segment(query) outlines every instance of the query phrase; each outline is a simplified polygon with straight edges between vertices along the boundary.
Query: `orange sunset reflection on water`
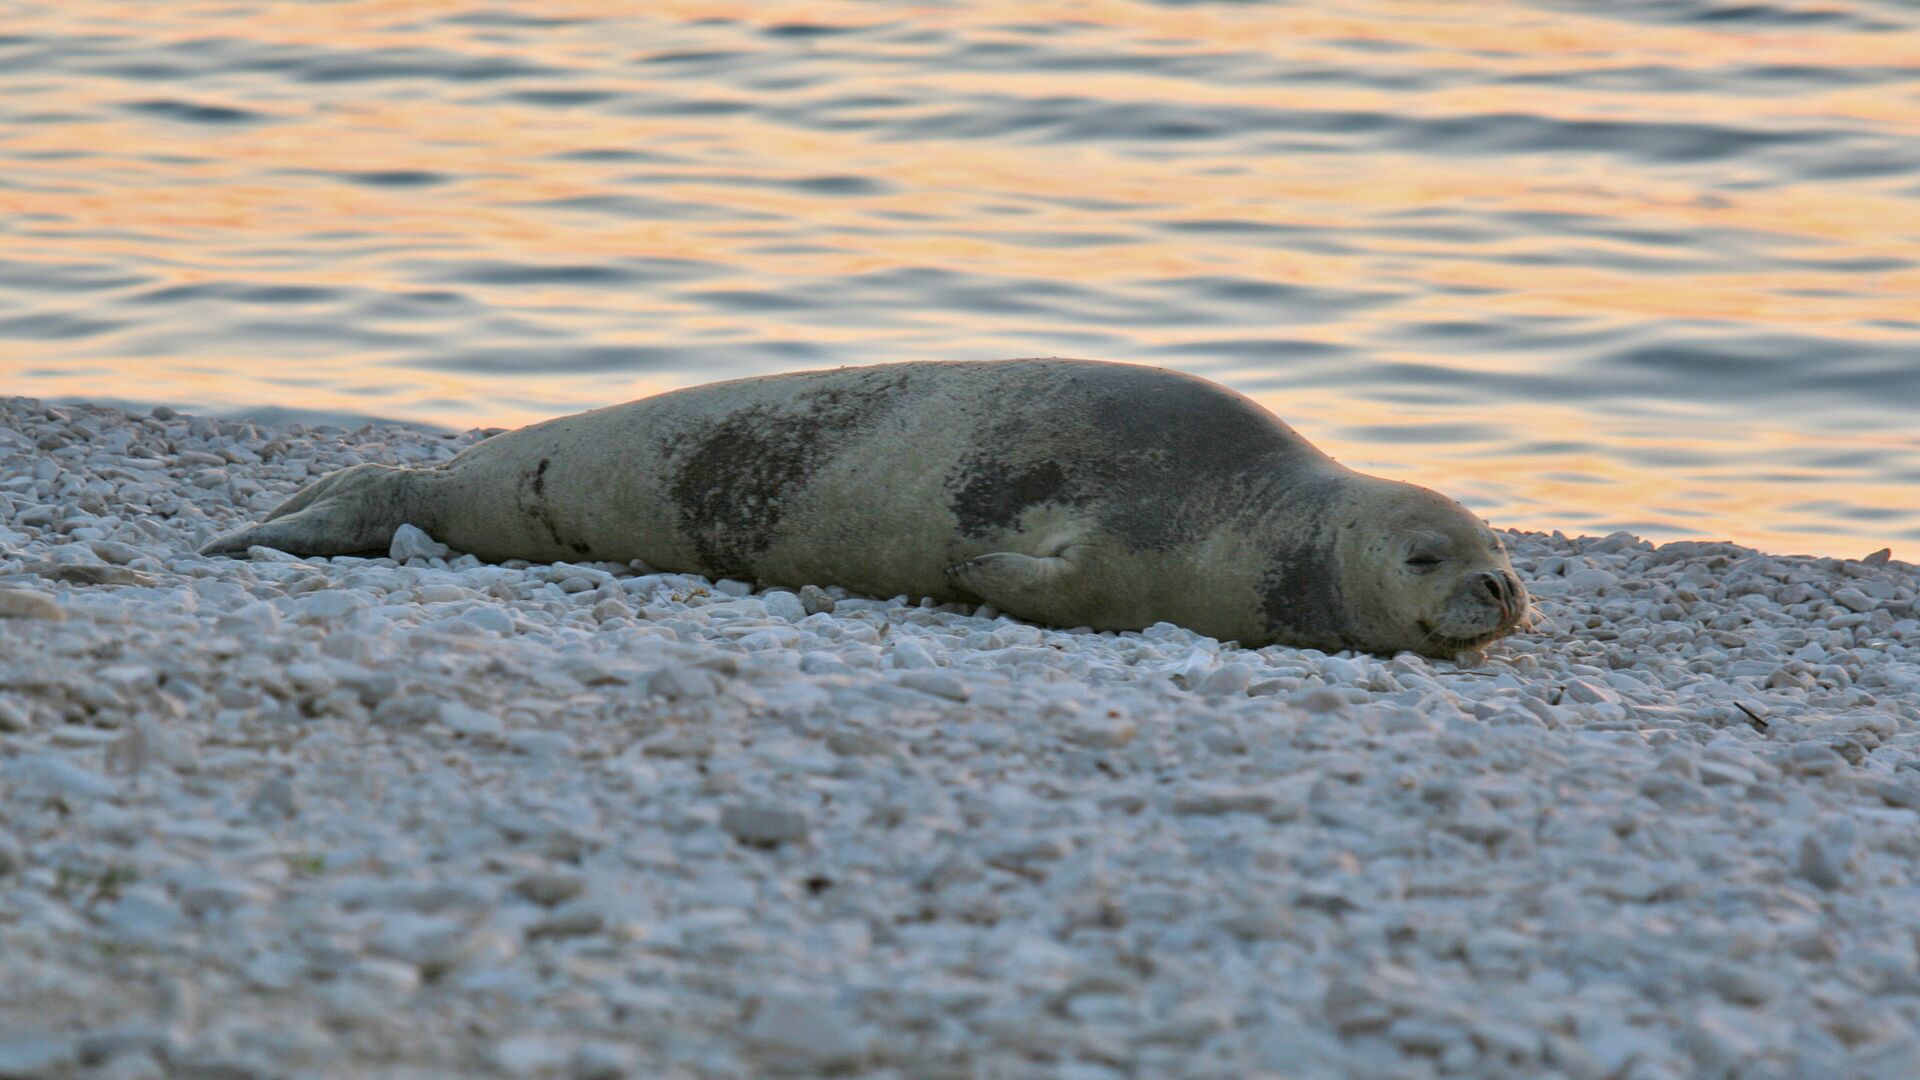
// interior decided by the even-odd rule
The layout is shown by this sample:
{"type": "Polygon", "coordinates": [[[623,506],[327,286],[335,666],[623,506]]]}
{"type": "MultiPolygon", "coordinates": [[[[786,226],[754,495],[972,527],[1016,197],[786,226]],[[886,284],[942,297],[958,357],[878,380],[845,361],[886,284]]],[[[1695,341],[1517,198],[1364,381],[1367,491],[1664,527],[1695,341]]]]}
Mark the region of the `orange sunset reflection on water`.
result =
{"type": "Polygon", "coordinates": [[[1346,463],[1455,493],[1500,525],[1735,540],[1771,549],[1857,556],[1885,544],[1911,559],[1920,548],[1920,13],[1871,0],[1717,17],[1709,4],[1389,3],[1326,5],[981,2],[943,7],[852,3],[0,3],[0,392],[277,417],[394,418],[454,427],[511,425],[713,379],[852,363],[1066,354],[1177,366],[1247,391],[1346,463]]]}

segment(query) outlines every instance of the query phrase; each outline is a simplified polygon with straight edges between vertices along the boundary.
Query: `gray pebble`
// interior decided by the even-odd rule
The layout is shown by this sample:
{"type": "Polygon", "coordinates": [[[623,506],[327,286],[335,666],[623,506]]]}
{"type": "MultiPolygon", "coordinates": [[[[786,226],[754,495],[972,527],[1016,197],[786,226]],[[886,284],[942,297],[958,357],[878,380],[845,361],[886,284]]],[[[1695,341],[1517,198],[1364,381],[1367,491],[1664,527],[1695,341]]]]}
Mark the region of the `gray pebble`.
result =
{"type": "Polygon", "coordinates": [[[730,804],[721,811],[721,826],[741,842],[758,846],[770,846],[806,840],[809,831],[806,815],[798,809],[773,803],[758,801],[730,804]]]}

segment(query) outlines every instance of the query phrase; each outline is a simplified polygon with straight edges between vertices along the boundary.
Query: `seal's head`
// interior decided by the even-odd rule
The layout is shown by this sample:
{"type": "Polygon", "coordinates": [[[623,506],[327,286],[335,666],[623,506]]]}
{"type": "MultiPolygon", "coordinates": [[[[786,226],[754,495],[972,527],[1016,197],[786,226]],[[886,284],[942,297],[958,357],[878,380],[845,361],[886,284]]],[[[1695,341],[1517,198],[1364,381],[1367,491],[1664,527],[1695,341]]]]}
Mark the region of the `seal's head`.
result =
{"type": "Polygon", "coordinates": [[[1412,484],[1370,478],[1354,491],[1338,545],[1341,578],[1353,646],[1382,654],[1408,650],[1442,659],[1477,650],[1517,629],[1528,614],[1529,598],[1498,537],[1489,526],[1456,501],[1412,484]]]}

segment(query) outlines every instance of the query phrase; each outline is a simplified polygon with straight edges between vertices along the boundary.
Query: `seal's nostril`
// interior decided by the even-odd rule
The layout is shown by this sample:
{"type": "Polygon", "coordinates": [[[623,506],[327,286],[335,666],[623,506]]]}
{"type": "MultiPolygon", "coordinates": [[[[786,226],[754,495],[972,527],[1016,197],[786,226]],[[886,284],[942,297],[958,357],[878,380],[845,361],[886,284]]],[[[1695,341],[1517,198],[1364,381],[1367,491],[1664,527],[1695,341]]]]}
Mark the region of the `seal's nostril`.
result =
{"type": "Polygon", "coordinates": [[[1479,576],[1483,587],[1493,600],[1504,620],[1514,617],[1514,605],[1517,594],[1504,574],[1490,571],[1483,571],[1479,576]]]}

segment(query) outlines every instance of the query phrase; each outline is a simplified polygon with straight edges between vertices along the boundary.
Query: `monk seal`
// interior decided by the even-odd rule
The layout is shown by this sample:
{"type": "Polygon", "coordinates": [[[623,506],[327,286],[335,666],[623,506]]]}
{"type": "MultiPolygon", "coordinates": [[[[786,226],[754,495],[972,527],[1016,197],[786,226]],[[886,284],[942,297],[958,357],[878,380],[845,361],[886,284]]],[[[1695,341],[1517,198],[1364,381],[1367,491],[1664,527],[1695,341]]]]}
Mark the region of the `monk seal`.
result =
{"type": "Polygon", "coordinates": [[[641,561],[656,569],[787,585],[836,584],[863,594],[986,603],[1035,623],[1119,631],[1169,621],[1224,640],[1389,654],[1403,650],[1444,657],[1479,648],[1517,628],[1529,601],[1495,533],[1461,504],[1424,488],[1346,469],[1249,398],[1198,377],[1159,368],[1082,360],[1028,359],[989,362],[919,362],[785,374],[708,384],[531,425],[484,440],[440,466],[415,470],[365,463],[322,477],[255,524],[209,542],[203,554],[239,553],[256,544],[308,556],[383,552],[403,522],[484,559],[641,561]]]}

